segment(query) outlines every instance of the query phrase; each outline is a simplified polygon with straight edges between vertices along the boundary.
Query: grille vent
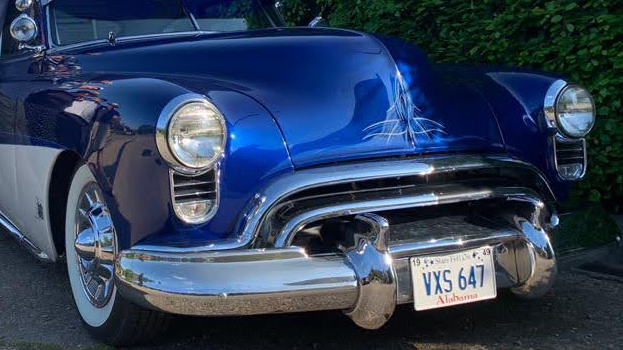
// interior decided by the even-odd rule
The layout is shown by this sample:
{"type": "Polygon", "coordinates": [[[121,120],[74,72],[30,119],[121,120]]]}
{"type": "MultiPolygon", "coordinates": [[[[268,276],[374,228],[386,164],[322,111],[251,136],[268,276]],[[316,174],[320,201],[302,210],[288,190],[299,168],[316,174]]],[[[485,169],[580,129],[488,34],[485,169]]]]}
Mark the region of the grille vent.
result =
{"type": "Polygon", "coordinates": [[[171,184],[173,204],[174,209],[178,217],[187,223],[194,224],[199,224],[208,220],[214,213],[218,205],[218,194],[217,171],[212,170],[202,175],[194,176],[186,176],[171,172],[171,184]]]}
{"type": "Polygon", "coordinates": [[[555,142],[555,155],[556,167],[559,174],[564,180],[579,180],[585,175],[587,162],[586,153],[586,143],[584,139],[576,140],[572,140],[556,137],[555,142]]]}

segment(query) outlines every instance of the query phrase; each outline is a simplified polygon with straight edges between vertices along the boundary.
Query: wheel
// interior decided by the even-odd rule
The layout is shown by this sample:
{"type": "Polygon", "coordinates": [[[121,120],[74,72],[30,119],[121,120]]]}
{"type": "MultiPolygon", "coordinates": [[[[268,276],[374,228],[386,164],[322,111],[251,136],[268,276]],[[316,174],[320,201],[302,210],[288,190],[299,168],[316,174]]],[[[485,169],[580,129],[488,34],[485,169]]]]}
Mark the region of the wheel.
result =
{"type": "Polygon", "coordinates": [[[75,171],[69,191],[66,211],[65,234],[67,268],[73,297],[83,323],[93,337],[105,343],[115,346],[123,346],[149,343],[165,331],[169,323],[169,315],[140,307],[124,299],[118,292],[114,283],[114,258],[117,251],[117,237],[109,211],[104,201],[102,192],[90,170],[87,165],[82,165],[75,171]]]}

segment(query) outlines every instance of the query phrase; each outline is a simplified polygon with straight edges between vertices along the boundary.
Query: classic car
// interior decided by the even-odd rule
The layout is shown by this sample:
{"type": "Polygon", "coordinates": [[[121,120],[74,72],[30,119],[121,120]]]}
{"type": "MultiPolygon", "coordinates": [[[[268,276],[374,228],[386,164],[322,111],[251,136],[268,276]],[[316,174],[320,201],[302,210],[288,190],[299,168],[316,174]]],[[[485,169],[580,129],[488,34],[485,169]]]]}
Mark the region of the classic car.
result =
{"type": "Polygon", "coordinates": [[[66,262],[74,302],[85,326],[95,338],[116,346],[148,341],[165,331],[171,314],[202,316],[237,316],[341,309],[358,326],[374,331],[389,321],[397,305],[410,304],[417,311],[493,299],[501,288],[528,300],[548,293],[558,272],[550,232],[559,223],[557,207],[587,170],[585,138],[595,123],[595,107],[589,91],[555,74],[512,68],[434,65],[417,46],[389,37],[326,27],[318,18],[308,27],[287,28],[278,3],[270,0],[10,0],[0,4],[1,41],[0,72],[0,224],[43,262],[66,262]]]}

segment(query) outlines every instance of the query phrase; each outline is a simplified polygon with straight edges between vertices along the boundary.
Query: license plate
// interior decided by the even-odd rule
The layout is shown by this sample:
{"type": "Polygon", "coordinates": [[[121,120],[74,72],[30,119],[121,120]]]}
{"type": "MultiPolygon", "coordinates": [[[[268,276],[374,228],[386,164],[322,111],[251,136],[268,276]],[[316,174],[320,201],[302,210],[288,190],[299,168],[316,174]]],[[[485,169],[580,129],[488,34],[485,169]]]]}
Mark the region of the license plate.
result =
{"type": "Polygon", "coordinates": [[[495,298],[497,294],[493,255],[491,247],[483,247],[481,248],[450,254],[419,257],[415,257],[410,259],[414,296],[415,309],[419,311],[481,301],[495,298]]]}

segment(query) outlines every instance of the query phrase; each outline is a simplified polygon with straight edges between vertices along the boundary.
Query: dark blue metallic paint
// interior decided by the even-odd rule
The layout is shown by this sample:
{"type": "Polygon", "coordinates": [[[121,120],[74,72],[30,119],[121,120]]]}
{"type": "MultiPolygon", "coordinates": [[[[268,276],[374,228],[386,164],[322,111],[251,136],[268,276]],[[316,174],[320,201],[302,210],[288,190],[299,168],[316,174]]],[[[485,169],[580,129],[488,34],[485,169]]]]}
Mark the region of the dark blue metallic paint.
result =
{"type": "Polygon", "coordinates": [[[104,190],[121,238],[120,248],[124,249],[142,240],[164,240],[183,245],[235,235],[235,224],[245,206],[259,190],[276,176],[298,168],[333,162],[402,155],[409,156],[425,153],[450,152],[508,153],[538,166],[559,188],[558,196],[564,195],[565,186],[558,181],[550,163],[551,153],[541,114],[544,91],[553,78],[533,73],[434,68],[419,49],[400,42],[344,30],[299,28],[267,30],[229,34],[193,34],[183,38],[151,39],[112,46],[102,45],[54,51],[44,57],[31,57],[13,62],[0,61],[0,133],[0,143],[14,143],[5,136],[13,133],[17,139],[76,152],[89,163],[104,190]],[[175,219],[171,208],[167,167],[158,154],[154,136],[156,119],[169,99],[188,92],[204,94],[223,112],[230,132],[224,159],[220,165],[221,203],[215,218],[204,225],[188,227],[175,219]],[[438,130],[389,137],[369,126],[399,118],[391,109],[414,103],[426,128],[438,130]]]}

